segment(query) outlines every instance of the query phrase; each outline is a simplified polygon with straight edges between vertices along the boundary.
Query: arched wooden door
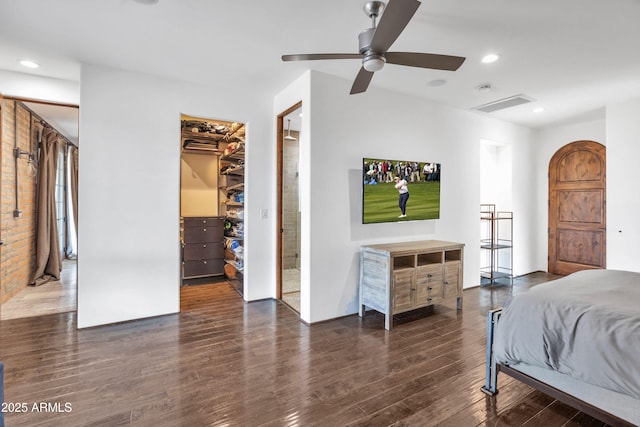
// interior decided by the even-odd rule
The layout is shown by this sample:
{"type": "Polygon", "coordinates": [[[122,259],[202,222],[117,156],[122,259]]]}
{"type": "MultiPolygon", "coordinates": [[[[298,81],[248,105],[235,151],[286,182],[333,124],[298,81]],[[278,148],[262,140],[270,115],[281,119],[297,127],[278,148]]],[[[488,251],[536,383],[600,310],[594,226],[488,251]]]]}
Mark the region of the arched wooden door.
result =
{"type": "Polygon", "coordinates": [[[606,264],[606,147],[594,141],[576,141],[563,147],[554,154],[549,165],[549,248],[548,269],[550,273],[566,275],[579,270],[605,268],[606,264]]]}

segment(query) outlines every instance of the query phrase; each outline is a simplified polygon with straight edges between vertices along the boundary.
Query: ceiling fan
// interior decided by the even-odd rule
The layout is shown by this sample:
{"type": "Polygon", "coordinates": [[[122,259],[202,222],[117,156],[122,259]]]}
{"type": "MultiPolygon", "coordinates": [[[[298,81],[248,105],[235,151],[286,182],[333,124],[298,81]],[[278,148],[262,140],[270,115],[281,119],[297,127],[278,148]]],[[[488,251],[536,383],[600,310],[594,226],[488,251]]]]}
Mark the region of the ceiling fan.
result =
{"type": "Polygon", "coordinates": [[[421,3],[417,0],[389,0],[385,10],[377,26],[375,21],[385,8],[385,4],[381,1],[370,1],[365,4],[364,11],[372,20],[372,27],[364,30],[359,35],[359,53],[351,54],[332,53],[283,55],[281,60],[288,61],[339,59],[362,59],[362,66],[355,79],[350,94],[362,93],[366,91],[375,72],[381,70],[386,63],[423,68],[454,71],[460,67],[466,58],[454,56],[434,54],[409,52],[387,52],[411,19],[421,3]]]}

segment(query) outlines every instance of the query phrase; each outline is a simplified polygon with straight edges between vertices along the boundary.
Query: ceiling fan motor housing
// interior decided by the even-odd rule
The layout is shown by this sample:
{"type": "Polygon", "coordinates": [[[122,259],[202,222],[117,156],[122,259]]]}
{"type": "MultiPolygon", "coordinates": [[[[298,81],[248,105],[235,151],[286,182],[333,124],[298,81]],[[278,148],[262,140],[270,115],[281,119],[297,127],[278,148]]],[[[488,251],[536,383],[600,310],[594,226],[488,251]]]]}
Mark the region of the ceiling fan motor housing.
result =
{"type": "Polygon", "coordinates": [[[373,36],[375,32],[376,28],[369,28],[364,30],[360,33],[358,37],[359,45],[359,52],[366,55],[370,51],[371,43],[373,36]]]}

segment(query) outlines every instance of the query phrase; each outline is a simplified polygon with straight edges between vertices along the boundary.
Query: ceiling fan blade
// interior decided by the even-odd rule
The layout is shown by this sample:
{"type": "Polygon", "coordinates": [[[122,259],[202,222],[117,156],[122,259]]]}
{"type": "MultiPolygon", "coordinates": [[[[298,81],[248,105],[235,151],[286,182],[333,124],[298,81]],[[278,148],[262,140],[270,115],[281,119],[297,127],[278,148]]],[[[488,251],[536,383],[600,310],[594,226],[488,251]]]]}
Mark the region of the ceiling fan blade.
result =
{"type": "Polygon", "coordinates": [[[356,54],[327,53],[325,54],[303,54],[283,55],[282,58],[283,61],[294,61],[317,60],[345,59],[362,59],[363,55],[358,53],[356,54]]]}
{"type": "Polygon", "coordinates": [[[386,52],[385,57],[387,63],[416,67],[442,70],[455,71],[462,65],[466,58],[462,57],[436,54],[405,52],[386,52]]]}
{"type": "Polygon", "coordinates": [[[366,91],[372,78],[374,73],[367,71],[362,67],[357,75],[352,87],[350,94],[356,94],[361,93],[366,91]]]}
{"type": "Polygon", "coordinates": [[[417,10],[421,3],[416,0],[390,0],[386,6],[372,39],[371,44],[371,48],[374,52],[383,53],[387,51],[404,29],[417,10]]]}

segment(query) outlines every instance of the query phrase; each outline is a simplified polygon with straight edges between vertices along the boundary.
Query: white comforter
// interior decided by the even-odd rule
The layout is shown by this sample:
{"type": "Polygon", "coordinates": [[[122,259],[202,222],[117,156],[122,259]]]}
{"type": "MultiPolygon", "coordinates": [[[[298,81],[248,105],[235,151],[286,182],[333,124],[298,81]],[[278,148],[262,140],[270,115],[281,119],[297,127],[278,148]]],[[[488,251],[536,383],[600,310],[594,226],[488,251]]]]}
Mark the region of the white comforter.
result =
{"type": "Polygon", "coordinates": [[[498,323],[494,343],[496,362],[511,365],[521,362],[558,371],[579,380],[640,399],[640,273],[611,270],[589,270],[576,273],[558,280],[536,286],[526,292],[514,295],[504,308],[498,323]]]}

